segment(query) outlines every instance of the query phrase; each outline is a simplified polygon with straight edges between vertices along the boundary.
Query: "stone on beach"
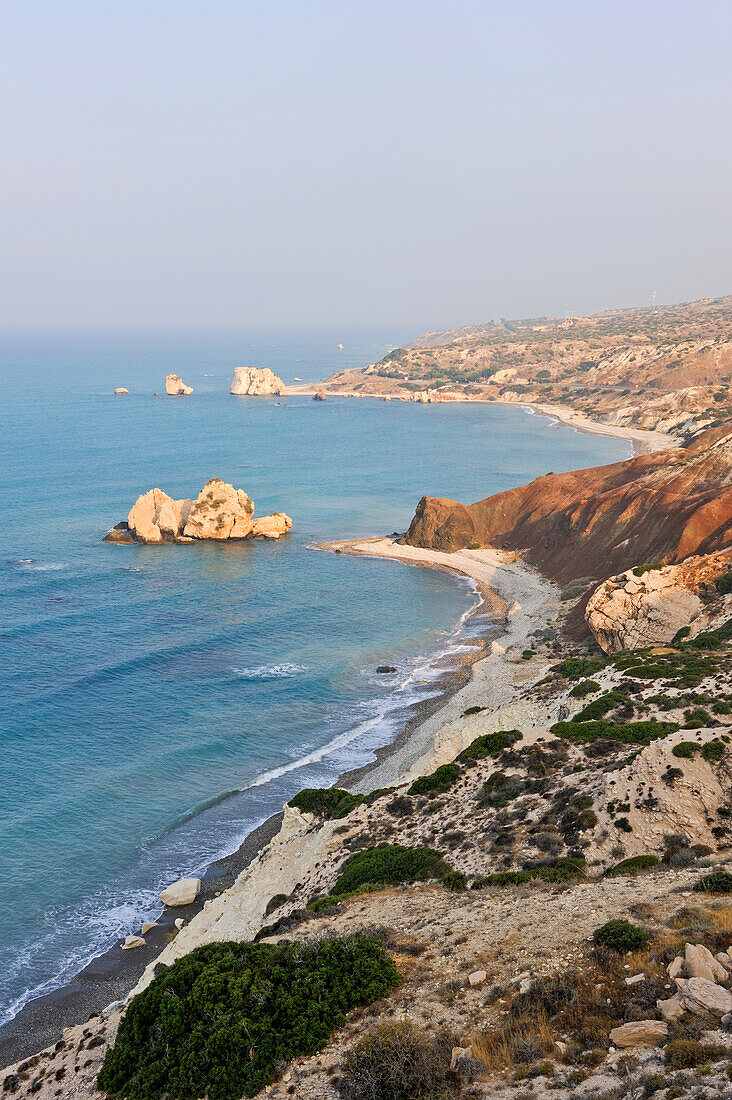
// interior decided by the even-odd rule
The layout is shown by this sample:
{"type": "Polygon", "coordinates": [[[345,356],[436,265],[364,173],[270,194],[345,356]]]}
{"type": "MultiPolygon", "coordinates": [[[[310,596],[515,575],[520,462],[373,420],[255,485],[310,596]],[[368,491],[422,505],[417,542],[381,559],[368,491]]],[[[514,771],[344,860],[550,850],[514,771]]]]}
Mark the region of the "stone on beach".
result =
{"type": "Polygon", "coordinates": [[[128,935],[120,946],[124,950],[129,950],[141,947],[146,946],[146,941],[140,936],[132,935],[128,935]]]}
{"type": "Polygon", "coordinates": [[[185,384],[182,379],[178,374],[172,373],[166,376],[166,394],[172,396],[191,395],[193,392],[193,388],[185,384]]]}
{"type": "Polygon", "coordinates": [[[234,395],[257,396],[286,395],[286,388],[284,382],[269,368],[244,367],[235,368],[229,391],[234,395]]]}
{"type": "Polygon", "coordinates": [[[685,1008],[698,1014],[708,1013],[720,1017],[732,1011],[732,994],[728,990],[712,981],[702,977],[691,977],[681,985],[679,991],[685,1008]]]}
{"type": "Polygon", "coordinates": [[[201,879],[193,877],[187,877],[176,881],[162,891],[159,896],[164,905],[171,907],[185,906],[194,902],[200,891],[201,879]]]}

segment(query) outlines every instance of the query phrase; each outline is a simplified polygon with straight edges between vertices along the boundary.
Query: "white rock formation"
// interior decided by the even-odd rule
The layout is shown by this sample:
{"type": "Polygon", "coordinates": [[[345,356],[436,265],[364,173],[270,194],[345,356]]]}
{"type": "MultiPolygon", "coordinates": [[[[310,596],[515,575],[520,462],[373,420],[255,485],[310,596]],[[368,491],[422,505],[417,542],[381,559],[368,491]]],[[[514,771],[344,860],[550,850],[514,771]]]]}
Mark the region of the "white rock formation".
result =
{"type": "Polygon", "coordinates": [[[137,540],[149,544],[159,544],[165,541],[171,541],[181,533],[187,521],[192,502],[186,499],[174,500],[157,487],[139,497],[128,514],[127,522],[130,530],[137,540]]]}
{"type": "Polygon", "coordinates": [[[127,388],[122,387],[118,387],[114,389],[114,395],[127,395],[129,392],[127,388]]]}
{"type": "Polygon", "coordinates": [[[254,520],[251,527],[250,538],[256,538],[277,539],[282,535],[288,532],[292,527],[292,521],[290,517],[282,512],[277,512],[270,515],[254,520]]]}
{"type": "Polygon", "coordinates": [[[185,384],[180,376],[174,373],[166,375],[166,394],[170,396],[191,395],[193,392],[193,388],[185,384]]]}
{"type": "Polygon", "coordinates": [[[286,395],[286,387],[282,380],[269,368],[237,367],[234,372],[230,388],[230,392],[235,395],[261,396],[280,395],[286,395]]]}
{"type": "Polygon", "coordinates": [[[197,499],[192,506],[183,532],[185,536],[194,538],[223,540],[231,538],[246,538],[252,530],[253,524],[254,503],[245,491],[233,487],[217,478],[213,478],[204,485],[197,499]]]}
{"type": "Polygon", "coordinates": [[[679,992],[684,1008],[698,1014],[708,1013],[720,1017],[732,1011],[732,993],[717,983],[702,977],[692,977],[687,980],[681,979],[676,979],[679,988],[679,992]]]}
{"type": "Polygon", "coordinates": [[[202,881],[198,878],[188,877],[179,880],[171,884],[159,894],[160,899],[164,905],[171,907],[185,906],[194,902],[200,891],[202,881]]]}
{"type": "Polygon", "coordinates": [[[128,935],[125,939],[121,946],[123,950],[130,950],[145,946],[147,942],[140,936],[128,935]]]}

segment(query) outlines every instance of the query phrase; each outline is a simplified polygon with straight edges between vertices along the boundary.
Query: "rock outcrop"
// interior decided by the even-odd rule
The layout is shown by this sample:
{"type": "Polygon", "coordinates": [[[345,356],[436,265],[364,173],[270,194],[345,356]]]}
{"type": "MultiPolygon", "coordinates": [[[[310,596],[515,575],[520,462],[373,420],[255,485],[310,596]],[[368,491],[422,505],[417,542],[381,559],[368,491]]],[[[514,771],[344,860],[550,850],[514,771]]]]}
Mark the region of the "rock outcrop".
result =
{"type": "Polygon", "coordinates": [[[688,627],[692,636],[707,628],[713,620],[721,616],[730,617],[725,601],[720,602],[714,580],[730,570],[732,555],[724,553],[691,557],[678,565],[638,568],[607,579],[591,595],[586,608],[585,619],[599,645],[606,653],[668,643],[681,628],[688,627]]]}
{"type": "Polygon", "coordinates": [[[193,392],[193,388],[185,384],[179,375],[173,373],[166,376],[166,394],[170,396],[174,396],[191,395],[193,392]]]}
{"type": "Polygon", "coordinates": [[[105,541],[120,543],[138,542],[153,545],[169,542],[191,542],[196,540],[261,539],[278,539],[292,528],[292,520],[285,513],[279,512],[254,520],[254,503],[247,493],[218,478],[212,478],[204,485],[196,500],[172,498],[159,488],[152,489],[139,497],[128,514],[127,521],[116,525],[105,538],[105,541]]]}
{"type": "Polygon", "coordinates": [[[282,395],[286,394],[286,387],[282,380],[269,368],[244,367],[235,368],[230,388],[230,392],[235,395],[260,396],[282,395]]]}
{"type": "Polygon", "coordinates": [[[727,425],[704,432],[685,447],[643,455],[603,467],[542,476],[526,486],[502,492],[470,506],[441,498],[422,498],[403,542],[410,545],[444,551],[464,549],[474,542],[508,550],[527,551],[528,559],[554,579],[565,582],[579,577],[604,576],[636,564],[659,561],[676,563],[694,554],[707,554],[732,545],[732,427],[727,425]]]}
{"type": "Polygon", "coordinates": [[[118,387],[113,390],[114,395],[127,395],[129,392],[127,388],[123,387],[118,387]]]}

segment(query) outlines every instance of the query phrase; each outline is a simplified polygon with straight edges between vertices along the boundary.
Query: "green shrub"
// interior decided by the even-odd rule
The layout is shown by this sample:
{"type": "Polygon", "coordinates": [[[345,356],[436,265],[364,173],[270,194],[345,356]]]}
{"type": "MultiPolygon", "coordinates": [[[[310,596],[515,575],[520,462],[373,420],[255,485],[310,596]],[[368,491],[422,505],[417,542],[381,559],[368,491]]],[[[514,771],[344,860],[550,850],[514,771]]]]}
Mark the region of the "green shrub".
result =
{"type": "Polygon", "coordinates": [[[651,571],[655,571],[665,568],[664,563],[660,562],[654,563],[646,563],[634,568],[633,572],[636,577],[640,577],[646,573],[651,571]]]}
{"type": "Polygon", "coordinates": [[[711,763],[719,762],[723,757],[725,753],[725,745],[719,740],[715,739],[702,745],[701,750],[701,754],[704,760],[711,763]]]}
{"type": "Polygon", "coordinates": [[[475,879],[471,885],[471,889],[481,889],[487,886],[495,886],[499,887],[524,884],[532,880],[538,880],[553,884],[568,882],[575,878],[584,877],[586,873],[586,869],[584,861],[575,857],[560,857],[549,864],[526,868],[520,871],[504,871],[495,873],[475,879]]]}
{"type": "Polygon", "coordinates": [[[717,578],[714,582],[718,592],[721,595],[726,595],[732,593],[732,571],[730,571],[717,578]]]}
{"type": "Polygon", "coordinates": [[[719,870],[703,877],[695,884],[694,889],[697,891],[718,894],[728,894],[732,893],[732,874],[725,871],[719,870]]]}
{"type": "Polygon", "coordinates": [[[447,1039],[431,1036],[408,1019],[381,1024],[361,1039],[347,1055],[336,1088],[342,1100],[434,1100],[453,1095],[453,1089],[447,1087],[454,1084],[450,1070],[452,1043],[447,1039]]]}
{"type": "Polygon", "coordinates": [[[684,639],[688,638],[691,632],[691,628],[688,626],[684,626],[679,629],[671,640],[671,645],[674,646],[681,644],[684,639]]]}
{"type": "Polygon", "coordinates": [[[572,803],[573,807],[579,810],[583,810],[590,809],[593,805],[593,798],[589,795],[579,795],[572,799],[572,803]]]}
{"type": "Polygon", "coordinates": [[[725,1048],[717,1044],[705,1043],[690,1039],[675,1039],[668,1043],[664,1050],[665,1060],[668,1067],[675,1070],[681,1070],[691,1068],[718,1060],[725,1054],[725,1048]]]}
{"type": "Polygon", "coordinates": [[[458,780],[460,773],[460,768],[454,763],[449,763],[441,766],[429,775],[423,776],[414,781],[407,793],[411,795],[416,795],[436,793],[445,793],[458,780]]]}
{"type": "Polygon", "coordinates": [[[612,877],[626,875],[634,875],[659,865],[660,861],[655,855],[649,854],[645,854],[627,858],[605,871],[605,876],[612,877]]]}
{"type": "Polygon", "coordinates": [[[709,726],[712,721],[711,715],[703,707],[697,707],[685,711],[683,728],[692,729],[704,728],[709,726]]]}
{"type": "Polygon", "coordinates": [[[364,801],[364,795],[354,794],[338,788],[305,788],[291,799],[288,804],[304,812],[311,813],[326,819],[339,819],[344,817],[364,801]]]}
{"type": "Polygon", "coordinates": [[[332,896],[350,892],[365,884],[391,885],[442,878],[452,870],[439,851],[425,847],[413,848],[401,845],[381,845],[354,854],[348,859],[331,892],[332,896]]]}
{"type": "Polygon", "coordinates": [[[569,693],[570,697],[581,699],[600,690],[600,685],[594,680],[589,679],[581,681],[572,688],[569,693]]]}
{"type": "Polygon", "coordinates": [[[584,830],[595,828],[598,823],[598,817],[594,810],[590,809],[586,809],[579,814],[578,821],[580,827],[584,830]]]}
{"type": "Polygon", "coordinates": [[[496,809],[502,808],[506,806],[524,791],[525,785],[516,777],[510,777],[501,771],[493,772],[484,784],[479,799],[480,805],[496,809]]]}
{"type": "Polygon", "coordinates": [[[671,750],[673,755],[678,758],[685,759],[690,759],[694,757],[694,755],[700,751],[700,747],[697,743],[685,741],[682,741],[675,745],[671,750]]]}
{"type": "Polygon", "coordinates": [[[451,891],[456,892],[467,890],[467,877],[463,872],[457,871],[452,871],[442,877],[441,882],[442,886],[451,891]]]}
{"type": "Polygon", "coordinates": [[[649,942],[650,936],[645,930],[623,919],[609,921],[594,931],[593,938],[595,944],[615,951],[619,953],[624,953],[642,948],[649,942]]]}
{"type": "Polygon", "coordinates": [[[690,638],[685,644],[685,647],[699,649],[714,649],[719,647],[732,638],[732,619],[729,620],[716,629],[697,634],[694,638],[690,638]]]}
{"type": "Polygon", "coordinates": [[[522,651],[522,659],[529,660],[535,655],[535,651],[532,649],[526,649],[522,651]]]}
{"type": "Polygon", "coordinates": [[[566,659],[555,666],[555,670],[559,672],[569,680],[578,680],[586,677],[590,677],[605,667],[608,663],[608,659],[604,657],[575,657],[566,659]]]}
{"type": "Polygon", "coordinates": [[[489,756],[496,756],[522,738],[522,733],[516,729],[508,731],[499,731],[479,736],[464,750],[458,756],[457,760],[477,760],[489,756]]]}
{"type": "Polygon", "coordinates": [[[573,717],[572,721],[579,723],[600,719],[619,705],[627,702],[627,696],[621,692],[617,691],[612,691],[598,697],[589,703],[573,717]]]}
{"type": "Polygon", "coordinates": [[[561,591],[560,596],[560,600],[564,602],[577,599],[584,594],[592,582],[592,578],[585,577],[577,579],[569,582],[561,591]]]}
{"type": "Polygon", "coordinates": [[[326,1044],[333,1029],[344,1024],[348,1012],[358,1005],[373,1003],[398,983],[397,970],[376,939],[357,935],[344,940],[332,939],[316,945],[231,943],[214,943],[199,947],[164,970],[150,985],[133,999],[120,1024],[114,1047],[107,1052],[97,1080],[101,1091],[131,1100],[189,1100],[206,1096],[210,1100],[239,1100],[240,1096],[252,1097],[271,1082],[277,1065],[300,1056],[314,1054],[326,1044]]]}
{"type": "Polygon", "coordinates": [[[628,818],[623,816],[623,817],[616,818],[614,823],[616,827],[622,831],[630,834],[633,830],[628,818]]]}
{"type": "Polygon", "coordinates": [[[463,712],[462,716],[465,717],[474,715],[483,711],[485,707],[478,705],[474,705],[469,707],[463,712]]]}
{"type": "Polygon", "coordinates": [[[656,739],[665,737],[679,729],[678,723],[669,722],[656,722],[651,720],[618,724],[614,725],[604,720],[580,721],[563,721],[554,724],[551,729],[557,736],[576,741],[587,742],[599,739],[606,739],[624,743],[645,745],[656,739]]]}

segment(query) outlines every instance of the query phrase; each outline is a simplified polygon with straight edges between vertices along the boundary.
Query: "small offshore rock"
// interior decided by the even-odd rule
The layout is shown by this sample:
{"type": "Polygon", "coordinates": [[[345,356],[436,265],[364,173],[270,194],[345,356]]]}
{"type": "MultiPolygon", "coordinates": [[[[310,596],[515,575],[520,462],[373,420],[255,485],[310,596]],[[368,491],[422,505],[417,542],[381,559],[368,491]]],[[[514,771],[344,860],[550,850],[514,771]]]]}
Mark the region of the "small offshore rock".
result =
{"type": "Polygon", "coordinates": [[[174,396],[191,395],[193,392],[193,388],[185,384],[182,379],[178,374],[172,373],[167,375],[165,380],[166,384],[166,394],[169,396],[174,396]]]}
{"type": "Polygon", "coordinates": [[[191,904],[197,897],[201,887],[201,882],[199,878],[190,877],[181,879],[171,884],[159,894],[160,899],[166,906],[175,907],[191,904]]]}
{"type": "Polygon", "coordinates": [[[103,541],[121,544],[131,544],[134,540],[133,535],[130,531],[127,522],[124,521],[119,523],[104,537],[103,541]]]}
{"type": "Polygon", "coordinates": [[[286,387],[281,378],[268,368],[245,367],[235,368],[229,392],[234,395],[251,396],[268,396],[275,395],[279,396],[286,395],[286,387]]]}
{"type": "Polygon", "coordinates": [[[392,666],[385,665],[381,665],[376,667],[376,674],[390,674],[396,672],[396,667],[392,666]]]}
{"type": "Polygon", "coordinates": [[[113,390],[114,395],[127,395],[130,391],[124,387],[118,387],[113,390]]]}
{"type": "Polygon", "coordinates": [[[316,392],[313,396],[313,401],[325,402],[326,398],[324,394],[320,392],[316,392]]]}

